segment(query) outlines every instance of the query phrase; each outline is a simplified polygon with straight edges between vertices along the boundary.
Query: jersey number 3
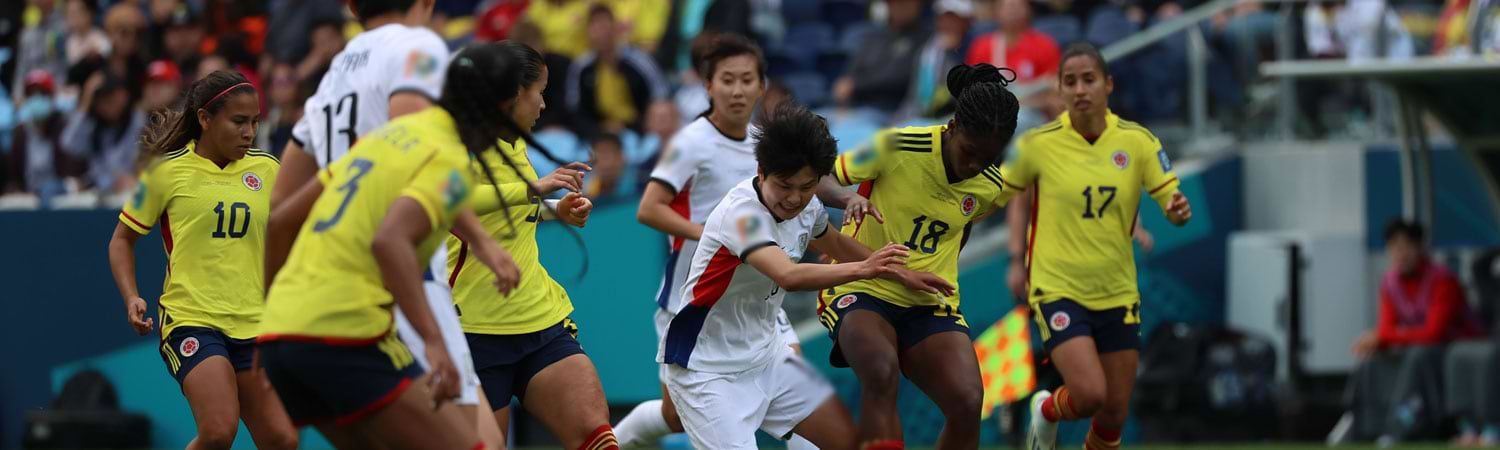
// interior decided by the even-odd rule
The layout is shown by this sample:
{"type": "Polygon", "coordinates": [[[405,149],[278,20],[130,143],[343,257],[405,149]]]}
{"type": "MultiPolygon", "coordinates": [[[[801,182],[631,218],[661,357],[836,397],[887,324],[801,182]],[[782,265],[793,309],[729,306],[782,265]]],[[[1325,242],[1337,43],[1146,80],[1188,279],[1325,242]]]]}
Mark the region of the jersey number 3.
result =
{"type": "Polygon", "coordinates": [[[314,227],[314,232],[322,232],[336,225],[342,218],[349,204],[359,189],[359,181],[373,168],[373,161],[361,158],[355,158],[348,165],[354,172],[345,183],[339,186],[336,190],[344,192],[345,196],[333,216],[317,222],[314,227]]]}

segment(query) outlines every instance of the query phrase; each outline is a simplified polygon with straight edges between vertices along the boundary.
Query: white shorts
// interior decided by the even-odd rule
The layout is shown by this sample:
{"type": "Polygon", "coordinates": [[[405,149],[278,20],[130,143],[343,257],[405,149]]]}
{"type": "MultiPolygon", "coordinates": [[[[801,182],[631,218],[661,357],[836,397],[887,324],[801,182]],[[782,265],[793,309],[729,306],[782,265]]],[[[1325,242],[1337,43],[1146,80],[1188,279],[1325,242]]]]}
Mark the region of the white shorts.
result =
{"type": "Polygon", "coordinates": [[[784,440],[789,438],[793,429],[826,402],[834,398],[834,388],[789,348],[782,348],[782,354],[764,366],[744,372],[729,374],[712,373],[689,370],[676,365],[667,365],[667,386],[677,411],[694,447],[702,449],[757,449],[755,431],[759,429],[784,440]]]}
{"type": "MultiPolygon", "coordinates": [[[[800,345],[800,341],[785,311],[785,310],[778,311],[777,324],[777,333],[787,345],[800,345]]],[[[668,327],[672,319],[675,315],[661,308],[657,308],[654,318],[654,323],[656,332],[658,339],[658,348],[660,348],[661,342],[665,338],[668,327]]],[[[660,364],[659,373],[659,378],[664,384],[667,377],[666,364],[660,364]]]]}
{"type": "MultiPolygon", "coordinates": [[[[439,328],[450,358],[458,370],[461,379],[460,396],[457,400],[457,404],[467,406],[479,405],[479,379],[475,370],[469,347],[458,318],[449,287],[441,282],[425,281],[424,286],[429,307],[439,328]]],[[[397,307],[395,316],[397,331],[400,338],[408,347],[418,363],[426,370],[431,371],[424,352],[425,342],[397,307]]]]}

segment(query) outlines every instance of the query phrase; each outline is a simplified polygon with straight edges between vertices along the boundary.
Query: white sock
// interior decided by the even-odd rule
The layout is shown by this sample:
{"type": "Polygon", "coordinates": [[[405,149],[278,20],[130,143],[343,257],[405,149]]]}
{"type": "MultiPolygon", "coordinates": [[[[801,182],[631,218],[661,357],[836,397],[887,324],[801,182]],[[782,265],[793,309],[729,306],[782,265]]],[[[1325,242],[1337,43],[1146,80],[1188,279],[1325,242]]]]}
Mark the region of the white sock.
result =
{"type": "Polygon", "coordinates": [[[806,439],[798,435],[793,434],[787,442],[787,450],[818,450],[818,447],[806,439]]]}
{"type": "Polygon", "coordinates": [[[635,448],[658,445],[661,438],[672,433],[662,413],[662,400],[651,400],[639,404],[613,428],[617,440],[622,448],[635,448]]]}

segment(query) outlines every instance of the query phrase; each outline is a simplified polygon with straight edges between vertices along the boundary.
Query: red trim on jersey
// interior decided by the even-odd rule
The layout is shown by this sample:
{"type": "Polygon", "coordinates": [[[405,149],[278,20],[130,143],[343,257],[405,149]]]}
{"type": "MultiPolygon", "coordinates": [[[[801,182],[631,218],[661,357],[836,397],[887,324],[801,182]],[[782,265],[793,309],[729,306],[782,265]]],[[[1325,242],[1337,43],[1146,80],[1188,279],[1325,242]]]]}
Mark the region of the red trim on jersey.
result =
{"type": "Polygon", "coordinates": [[[1030,284],[1031,278],[1031,271],[1037,233],[1039,214],[1039,189],[1040,183],[1033,183],[1032,189],[1033,197],[1030,226],[1026,256],[1026,264],[1028,285],[1030,284]]]}
{"type": "Polygon", "coordinates": [[[1133,240],[1134,231],[1136,231],[1137,223],[1139,219],[1139,214],[1136,214],[1132,220],[1132,222],[1128,236],[1131,236],[1133,240]]]}
{"type": "Polygon", "coordinates": [[[408,378],[402,380],[397,386],[383,396],[377,399],[373,402],[347,415],[334,419],[334,426],[340,426],[347,425],[358,421],[382,409],[397,400],[404,391],[411,387],[412,380],[408,378]]]}
{"type": "Polygon", "coordinates": [[[144,224],[130,215],[126,211],[121,211],[121,215],[127,219],[130,222],[138,227],[150,231],[151,227],[144,224]]]}
{"type": "Polygon", "coordinates": [[[170,256],[173,250],[174,245],[169,218],[166,212],[163,212],[159,220],[162,232],[163,243],[166,253],[170,256]]]}
{"type": "Polygon", "coordinates": [[[463,239],[454,234],[454,238],[458,238],[461,244],[458,251],[457,263],[452,270],[448,278],[448,284],[450,289],[456,285],[456,280],[467,259],[467,243],[463,241],[463,239]]]}
{"type": "Polygon", "coordinates": [[[711,307],[719,301],[729,286],[735,270],[741,261],[725,247],[721,247],[713,256],[694,286],[691,304],[706,307],[711,307]]]}
{"type": "Polygon", "coordinates": [[[846,186],[853,183],[849,179],[847,173],[846,162],[845,164],[846,158],[841,157],[837,159],[839,164],[839,169],[837,173],[842,175],[842,183],[846,186]]]}
{"type": "MultiPolygon", "coordinates": [[[[690,202],[691,180],[684,184],[683,188],[673,199],[668,206],[683,218],[691,220],[691,206],[690,202]]],[[[685,243],[685,239],[675,236],[670,236],[671,251],[680,251],[685,243]]]]}
{"type": "Polygon", "coordinates": [[[281,341],[314,343],[335,346],[364,346],[375,345],[387,336],[383,335],[367,338],[350,338],[288,334],[263,334],[257,337],[257,342],[266,342],[281,341]]]}
{"type": "Polygon", "coordinates": [[[1160,185],[1150,191],[1148,195],[1154,195],[1162,189],[1163,189],[1169,185],[1173,182],[1178,180],[1177,176],[1173,176],[1173,177],[1164,182],[1160,185]]]}

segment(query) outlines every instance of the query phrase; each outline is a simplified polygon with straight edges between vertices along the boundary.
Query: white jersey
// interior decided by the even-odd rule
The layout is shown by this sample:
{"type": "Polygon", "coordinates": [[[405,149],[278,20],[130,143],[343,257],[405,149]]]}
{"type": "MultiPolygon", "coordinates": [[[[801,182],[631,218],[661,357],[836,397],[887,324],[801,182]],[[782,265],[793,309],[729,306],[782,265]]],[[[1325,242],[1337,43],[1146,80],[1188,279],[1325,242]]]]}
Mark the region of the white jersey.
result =
{"type": "Polygon", "coordinates": [[[656,359],[659,363],[672,364],[694,371],[718,373],[738,373],[769,363],[786,347],[778,332],[778,319],[785,292],[768,277],[743,261],[753,251],[769,246],[779,246],[794,262],[800,260],[810,239],[820,238],[829,229],[827,212],[815,197],[798,215],[787,220],[777,220],[761,200],[757,180],[753,178],[737,184],[707,218],[702,237],[692,259],[691,269],[681,295],[685,300],[672,318],[656,359]]]}
{"type": "Polygon", "coordinates": [[[389,98],[397,93],[414,92],[436,100],[440,95],[449,56],[448,48],[442,38],[431,30],[399,24],[389,24],[357,35],[336,55],[313,96],[305,103],[303,116],[293,128],[292,139],[297,143],[323,167],[345,155],[357,139],[383,125],[389,121],[389,98]]]}
{"type": "MultiPolygon", "coordinates": [[[[738,140],[726,136],[705,116],[700,116],[679,131],[668,143],[667,150],[650,175],[651,179],[671,187],[678,194],[673,202],[673,209],[695,224],[702,224],[729,191],[739,183],[755,176],[757,168],[754,153],[756,127],[752,125],[748,128],[746,138],[738,140]]],[[[669,253],[662,282],[656,300],[662,311],[675,312],[679,307],[681,289],[697,242],[669,236],[669,253]]]]}

